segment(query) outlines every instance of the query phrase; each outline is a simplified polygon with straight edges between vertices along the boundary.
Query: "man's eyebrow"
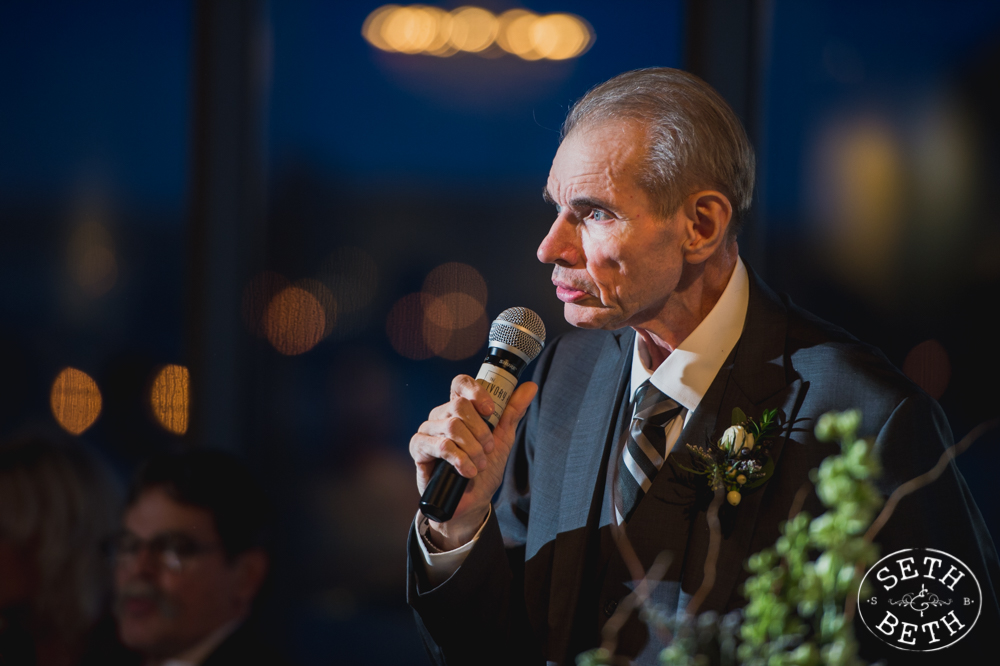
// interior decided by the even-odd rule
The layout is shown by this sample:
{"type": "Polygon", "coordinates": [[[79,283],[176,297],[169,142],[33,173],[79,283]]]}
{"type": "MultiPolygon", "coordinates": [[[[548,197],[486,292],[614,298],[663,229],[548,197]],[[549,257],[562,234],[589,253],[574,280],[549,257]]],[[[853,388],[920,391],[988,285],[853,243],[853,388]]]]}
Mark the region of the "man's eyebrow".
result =
{"type": "MultiPolygon", "coordinates": [[[[579,197],[571,200],[569,204],[571,208],[599,208],[610,212],[614,212],[613,208],[609,203],[597,198],[589,197],[579,197]]],[[[547,187],[544,187],[542,194],[543,200],[547,203],[558,206],[549,193],[547,187]]]]}
{"type": "Polygon", "coordinates": [[[612,212],[614,212],[614,208],[609,203],[599,199],[591,197],[579,197],[571,200],[570,203],[570,207],[575,208],[596,208],[612,212]]]}

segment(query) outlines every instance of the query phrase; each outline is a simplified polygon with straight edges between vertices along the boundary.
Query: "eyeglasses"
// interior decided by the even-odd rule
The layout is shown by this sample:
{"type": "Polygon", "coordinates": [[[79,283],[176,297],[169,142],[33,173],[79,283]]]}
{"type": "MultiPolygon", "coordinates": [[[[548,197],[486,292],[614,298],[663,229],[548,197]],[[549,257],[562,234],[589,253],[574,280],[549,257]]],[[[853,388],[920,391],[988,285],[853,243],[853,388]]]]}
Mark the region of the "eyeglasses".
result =
{"type": "Polygon", "coordinates": [[[181,572],[190,560],[206,553],[221,549],[221,545],[217,543],[202,543],[183,533],[177,532],[165,532],[148,539],[142,539],[130,532],[122,532],[107,539],[107,550],[116,566],[129,566],[134,564],[142,550],[148,549],[154,561],[164,568],[173,572],[181,572]]]}

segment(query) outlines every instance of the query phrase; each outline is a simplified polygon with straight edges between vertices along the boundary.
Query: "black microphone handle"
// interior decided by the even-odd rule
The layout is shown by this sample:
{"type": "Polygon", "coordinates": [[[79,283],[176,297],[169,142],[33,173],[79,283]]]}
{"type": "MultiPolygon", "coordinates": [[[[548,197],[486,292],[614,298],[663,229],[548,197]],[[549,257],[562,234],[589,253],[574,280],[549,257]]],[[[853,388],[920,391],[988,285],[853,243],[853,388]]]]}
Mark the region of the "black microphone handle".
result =
{"type": "MultiPolygon", "coordinates": [[[[446,522],[452,518],[470,479],[462,476],[449,462],[439,459],[420,500],[420,509],[423,514],[436,522],[446,522]]],[[[495,398],[495,409],[493,415],[484,418],[488,427],[493,430],[501,415],[510,396],[501,396],[506,389],[481,378],[492,370],[508,375],[512,375],[515,383],[527,362],[516,354],[498,347],[490,347],[477,378],[495,398]],[[496,397],[501,397],[502,402],[496,403],[496,397]]],[[[514,386],[510,385],[508,390],[513,391],[514,386]]]]}

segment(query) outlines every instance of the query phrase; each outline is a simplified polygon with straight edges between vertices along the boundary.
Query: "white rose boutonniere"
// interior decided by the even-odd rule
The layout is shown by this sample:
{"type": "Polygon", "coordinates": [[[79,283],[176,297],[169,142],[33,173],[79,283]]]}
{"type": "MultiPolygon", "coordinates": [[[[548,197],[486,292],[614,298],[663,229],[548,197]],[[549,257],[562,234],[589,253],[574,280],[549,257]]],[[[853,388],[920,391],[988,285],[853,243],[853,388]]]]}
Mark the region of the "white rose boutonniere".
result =
{"type": "Polygon", "coordinates": [[[748,431],[741,425],[733,425],[726,429],[719,441],[719,447],[729,453],[733,453],[737,454],[744,448],[748,449],[752,451],[755,440],[754,434],[748,431]]]}
{"type": "Polygon", "coordinates": [[[706,476],[709,486],[713,491],[725,488],[727,501],[734,506],[739,504],[744,493],[763,484],[773,471],[773,462],[769,454],[771,441],[780,429],[777,420],[777,409],[765,410],[758,421],[749,417],[740,409],[735,407],[732,418],[732,425],[725,430],[715,446],[700,448],[687,443],[687,448],[695,454],[695,461],[699,469],[687,471],[706,476]]]}

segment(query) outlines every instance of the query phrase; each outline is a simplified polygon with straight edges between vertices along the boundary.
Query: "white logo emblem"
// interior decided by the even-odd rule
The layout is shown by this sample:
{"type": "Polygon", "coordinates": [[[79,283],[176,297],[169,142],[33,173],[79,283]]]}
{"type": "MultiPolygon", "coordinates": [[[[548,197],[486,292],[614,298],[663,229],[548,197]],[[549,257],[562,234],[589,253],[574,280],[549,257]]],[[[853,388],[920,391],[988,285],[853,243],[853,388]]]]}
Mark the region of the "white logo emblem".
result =
{"type": "Polygon", "coordinates": [[[862,584],[869,583],[873,596],[858,600],[858,612],[866,627],[884,642],[900,650],[927,652],[948,648],[969,633],[978,619],[981,609],[981,589],[975,575],[962,561],[945,552],[932,549],[917,548],[898,551],[884,557],[868,570],[862,584]]]}

